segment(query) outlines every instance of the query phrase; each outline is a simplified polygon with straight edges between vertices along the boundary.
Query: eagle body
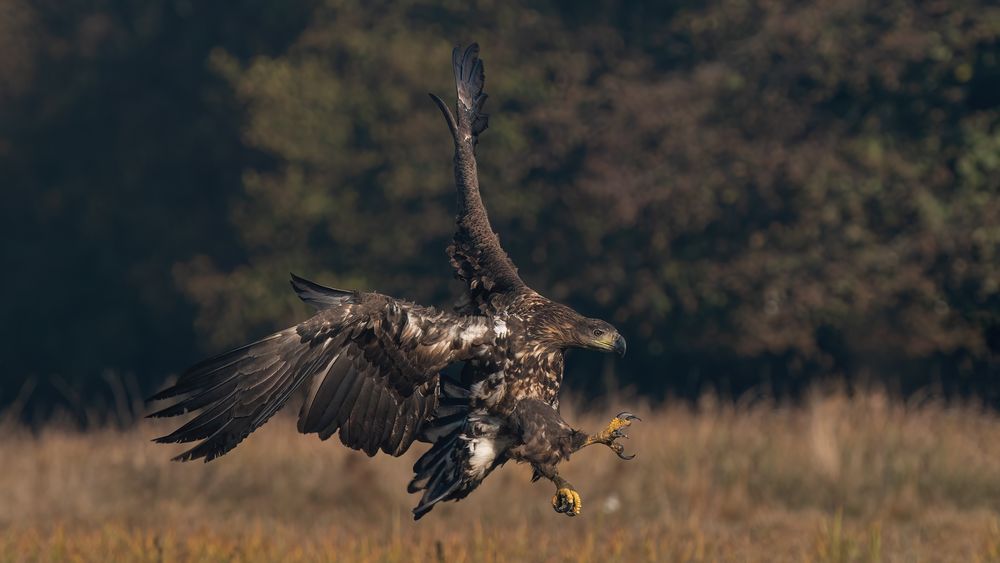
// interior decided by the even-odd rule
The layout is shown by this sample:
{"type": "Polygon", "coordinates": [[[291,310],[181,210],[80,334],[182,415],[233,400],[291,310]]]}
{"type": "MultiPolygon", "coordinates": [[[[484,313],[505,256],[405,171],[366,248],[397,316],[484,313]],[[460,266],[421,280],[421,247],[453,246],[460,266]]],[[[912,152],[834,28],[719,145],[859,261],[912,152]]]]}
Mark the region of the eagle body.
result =
{"type": "Polygon", "coordinates": [[[327,439],[337,435],[343,444],[369,454],[402,455],[416,440],[432,444],[416,463],[408,491],[424,493],[413,514],[419,519],[441,501],[462,499],[495,469],[509,460],[533,464],[536,478],[544,475],[559,486],[568,485],[556,472],[556,466],[592,440],[563,421],[558,412],[565,350],[574,347],[624,353],[624,339],[607,322],[588,318],[535,292],[522,281],[491,227],[479,191],[475,152],[478,135],[487,128],[483,67],[476,44],[453,53],[457,100],[455,115],[433,94],[455,142],[455,175],[458,198],[456,233],[447,253],[465,292],[453,311],[445,311],[377,293],[332,289],[293,275],[291,283],[298,296],[317,310],[311,319],[195,365],[150,400],[180,399],[149,416],[159,417],[198,413],[185,424],[157,442],[198,442],[175,459],[209,461],[232,450],[298,393],[304,393],[297,430],[327,439]],[[454,364],[462,366],[457,378],[444,374],[454,364]]]}

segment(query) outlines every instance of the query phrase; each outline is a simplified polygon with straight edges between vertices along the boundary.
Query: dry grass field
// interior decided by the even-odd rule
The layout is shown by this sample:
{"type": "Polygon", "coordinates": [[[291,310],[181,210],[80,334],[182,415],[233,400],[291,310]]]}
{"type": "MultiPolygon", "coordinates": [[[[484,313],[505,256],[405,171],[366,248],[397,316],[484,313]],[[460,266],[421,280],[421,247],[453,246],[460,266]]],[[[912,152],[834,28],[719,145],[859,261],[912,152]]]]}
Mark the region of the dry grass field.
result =
{"type": "Polygon", "coordinates": [[[409,470],[424,445],[400,459],[367,456],[295,432],[291,415],[276,418],[231,454],[207,465],[169,463],[176,450],[148,442],[167,426],[142,422],[131,429],[82,433],[53,426],[34,434],[9,422],[0,436],[0,560],[158,561],[1000,561],[1000,417],[971,405],[949,405],[933,400],[896,401],[881,393],[816,392],[800,407],[786,407],[762,400],[723,405],[706,397],[697,407],[676,403],[652,409],[626,398],[583,413],[567,409],[568,418],[595,429],[622,405],[644,416],[627,445],[640,455],[632,462],[620,462],[608,449],[593,447],[578,454],[562,471],[583,494],[584,514],[573,520],[550,510],[551,484],[530,482],[528,468],[511,464],[497,472],[467,500],[441,505],[417,524],[408,513],[416,498],[405,493],[409,470]]]}

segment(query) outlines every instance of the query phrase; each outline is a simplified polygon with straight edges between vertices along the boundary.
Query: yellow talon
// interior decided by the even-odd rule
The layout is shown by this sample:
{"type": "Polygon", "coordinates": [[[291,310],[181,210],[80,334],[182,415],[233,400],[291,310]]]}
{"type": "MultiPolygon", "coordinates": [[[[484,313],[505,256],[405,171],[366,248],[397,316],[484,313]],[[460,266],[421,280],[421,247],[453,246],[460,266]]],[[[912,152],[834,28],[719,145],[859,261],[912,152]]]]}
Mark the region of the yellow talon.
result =
{"type": "Polygon", "coordinates": [[[569,516],[575,516],[580,514],[582,509],[582,499],[578,492],[569,488],[559,488],[552,499],[552,504],[554,509],[558,512],[566,513],[569,516]]]}
{"type": "Polygon", "coordinates": [[[617,430],[631,425],[631,421],[626,419],[622,418],[615,417],[610,421],[605,433],[610,434],[617,430]]]}
{"type": "Polygon", "coordinates": [[[588,440],[588,443],[601,443],[608,444],[613,441],[616,432],[621,429],[632,425],[631,420],[623,418],[616,417],[611,420],[606,428],[602,431],[588,440]]]}
{"type": "Polygon", "coordinates": [[[611,420],[606,428],[600,432],[587,438],[580,447],[584,447],[593,444],[603,444],[608,446],[621,458],[627,460],[633,459],[635,455],[625,455],[623,447],[615,441],[619,438],[629,438],[622,429],[631,426],[633,420],[641,420],[636,416],[628,412],[622,412],[611,420]]]}

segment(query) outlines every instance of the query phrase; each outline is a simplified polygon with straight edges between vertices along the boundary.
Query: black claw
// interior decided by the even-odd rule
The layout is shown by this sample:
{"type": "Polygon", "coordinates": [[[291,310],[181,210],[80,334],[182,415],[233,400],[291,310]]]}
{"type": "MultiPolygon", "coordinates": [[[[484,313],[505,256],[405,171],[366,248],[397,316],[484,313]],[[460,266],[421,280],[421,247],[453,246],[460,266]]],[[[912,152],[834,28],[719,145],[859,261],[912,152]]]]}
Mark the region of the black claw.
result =
{"type": "Polygon", "coordinates": [[[620,413],[615,417],[624,420],[634,420],[641,421],[641,418],[627,411],[624,411],[620,413]]]}
{"type": "Polygon", "coordinates": [[[615,452],[617,456],[624,460],[630,460],[634,458],[635,454],[628,455],[624,454],[624,448],[621,444],[615,443],[612,447],[613,451],[615,452]]]}

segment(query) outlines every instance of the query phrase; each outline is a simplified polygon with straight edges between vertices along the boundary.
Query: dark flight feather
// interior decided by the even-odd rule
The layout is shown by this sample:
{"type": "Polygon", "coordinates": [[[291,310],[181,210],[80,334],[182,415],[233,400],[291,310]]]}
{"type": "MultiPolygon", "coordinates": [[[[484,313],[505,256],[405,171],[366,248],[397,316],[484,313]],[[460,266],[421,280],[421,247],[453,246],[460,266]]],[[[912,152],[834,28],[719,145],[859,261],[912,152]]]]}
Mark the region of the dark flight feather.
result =
{"type": "Polygon", "coordinates": [[[293,283],[302,298],[320,308],[317,315],[295,327],[200,363],[183,374],[174,385],[153,396],[153,400],[176,397],[180,400],[150,415],[156,417],[174,416],[198,410],[200,414],[173,432],[156,440],[160,442],[202,442],[177,457],[183,460],[203,458],[207,461],[231,450],[282,407],[298,388],[312,379],[307,399],[300,412],[299,427],[302,432],[317,432],[324,440],[339,430],[342,443],[373,455],[380,449],[397,456],[407,449],[434,405],[437,373],[450,363],[471,359],[494,337],[482,319],[441,312],[377,294],[337,291],[295,276],[293,283]]]}
{"type": "Polygon", "coordinates": [[[327,287],[305,279],[290,273],[291,279],[290,283],[301,300],[313,306],[318,310],[339,305],[345,300],[350,298],[353,292],[344,290],[327,287]]]}

